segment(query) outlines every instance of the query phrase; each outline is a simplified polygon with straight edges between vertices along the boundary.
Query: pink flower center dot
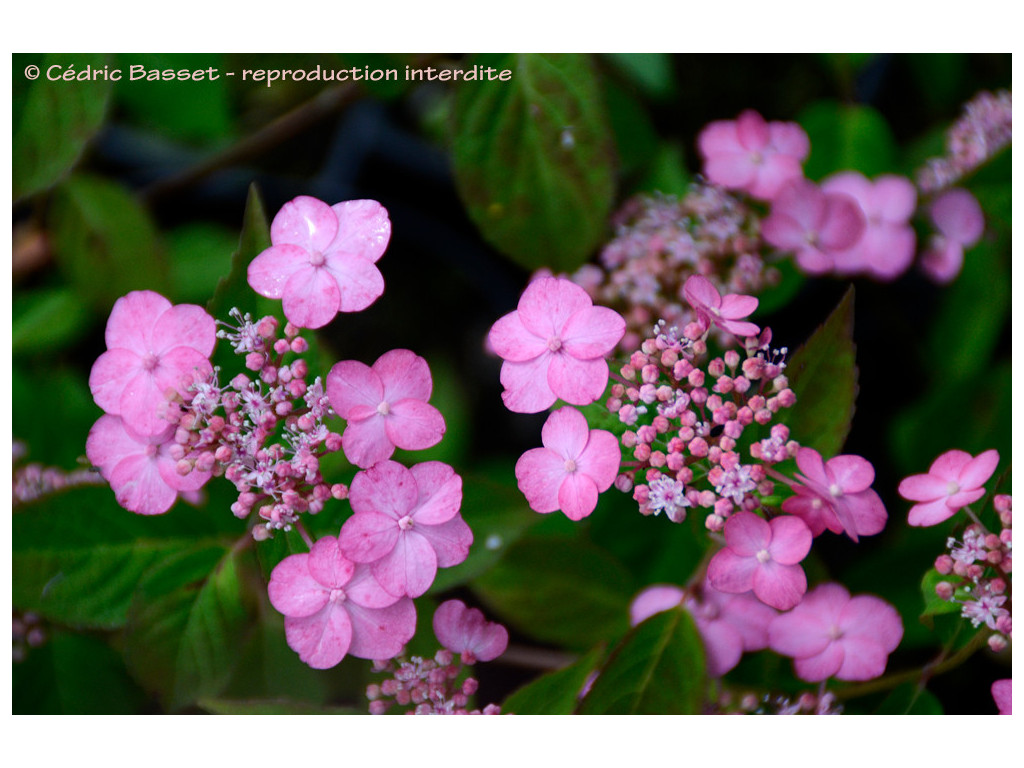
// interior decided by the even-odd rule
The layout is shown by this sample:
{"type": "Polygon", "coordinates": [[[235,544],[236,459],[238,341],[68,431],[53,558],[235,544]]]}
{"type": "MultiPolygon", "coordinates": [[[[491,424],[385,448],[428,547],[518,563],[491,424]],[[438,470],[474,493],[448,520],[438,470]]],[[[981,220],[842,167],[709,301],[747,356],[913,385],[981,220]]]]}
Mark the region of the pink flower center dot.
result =
{"type": "Polygon", "coordinates": [[[399,528],[403,531],[409,530],[414,527],[414,522],[411,516],[407,515],[398,520],[399,528]]]}
{"type": "Polygon", "coordinates": [[[332,603],[344,602],[347,598],[346,594],[343,589],[335,588],[336,589],[331,589],[329,598],[332,603]]]}
{"type": "Polygon", "coordinates": [[[388,401],[383,401],[378,405],[377,410],[378,414],[382,416],[387,416],[390,411],[390,407],[388,401]]]}
{"type": "Polygon", "coordinates": [[[157,366],[159,362],[159,357],[152,353],[147,353],[142,360],[142,367],[147,371],[153,371],[157,366]]]}
{"type": "Polygon", "coordinates": [[[312,266],[317,267],[322,266],[325,262],[325,257],[323,253],[315,250],[311,254],[309,262],[312,266]]]}
{"type": "Polygon", "coordinates": [[[960,489],[959,484],[955,481],[950,481],[947,486],[947,495],[951,496],[959,493],[960,489]]]}
{"type": "Polygon", "coordinates": [[[837,640],[843,637],[843,632],[841,628],[837,625],[833,625],[830,629],[828,634],[829,638],[833,640],[837,640]]]}
{"type": "Polygon", "coordinates": [[[566,459],[564,466],[566,472],[571,473],[576,471],[577,467],[576,462],[572,459],[566,459]]]}
{"type": "Polygon", "coordinates": [[[761,564],[766,563],[771,560],[771,555],[767,549],[763,549],[756,553],[756,558],[761,564]]]}
{"type": "Polygon", "coordinates": [[[547,345],[550,351],[555,352],[559,351],[562,345],[562,340],[558,337],[552,337],[548,339],[547,345]]]}
{"type": "Polygon", "coordinates": [[[155,444],[148,444],[145,450],[146,455],[151,458],[155,456],[158,452],[159,446],[155,444]]]}
{"type": "Polygon", "coordinates": [[[832,484],[829,488],[830,495],[834,498],[840,498],[843,494],[842,488],[836,484],[832,484]]]}

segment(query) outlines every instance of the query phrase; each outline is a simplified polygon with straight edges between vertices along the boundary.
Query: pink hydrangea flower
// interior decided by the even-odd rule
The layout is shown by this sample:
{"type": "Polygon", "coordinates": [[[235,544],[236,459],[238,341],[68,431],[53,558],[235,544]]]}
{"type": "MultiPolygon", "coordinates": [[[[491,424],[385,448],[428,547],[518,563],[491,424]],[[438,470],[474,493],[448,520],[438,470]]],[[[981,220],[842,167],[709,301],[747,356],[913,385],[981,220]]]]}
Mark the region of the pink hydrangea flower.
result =
{"type": "Polygon", "coordinates": [[[870,462],[856,455],[841,455],[824,462],[820,454],[812,448],[801,447],[797,452],[796,461],[801,474],[796,475],[798,482],[793,488],[795,495],[785,500],[782,506],[784,511],[802,518],[816,537],[826,529],[838,534],[845,532],[856,542],[859,536],[877,534],[884,528],[888,515],[880,496],[870,487],[874,480],[874,470],[870,462]]]}
{"type": "Polygon", "coordinates": [[[283,299],[283,313],[294,325],[305,328],[319,328],[330,322],[338,312],[356,312],[369,306],[383,293],[384,283],[376,264],[390,240],[391,226],[386,209],[374,200],[353,200],[330,206],[316,198],[301,196],[285,204],[275,217],[271,226],[271,246],[255,258],[248,267],[248,283],[259,294],[272,299],[283,299]]]}
{"type": "Polygon", "coordinates": [[[374,578],[391,595],[417,597],[425,593],[432,583],[439,567],[450,567],[465,560],[473,540],[472,532],[459,514],[462,497],[462,481],[449,465],[434,461],[421,463],[409,469],[394,461],[382,461],[356,475],[350,487],[349,500],[355,514],[342,525],[339,545],[343,554],[354,562],[369,563],[374,578]]]}
{"type": "Polygon", "coordinates": [[[912,526],[929,526],[936,525],[952,517],[959,509],[980,499],[985,493],[984,485],[993,474],[999,462],[999,453],[992,449],[973,457],[969,453],[959,450],[948,451],[939,456],[930,467],[928,473],[915,475],[905,478],[900,484],[898,490],[901,496],[907,500],[919,502],[911,507],[907,522],[912,526]]]}
{"type": "Polygon", "coordinates": [[[210,479],[211,472],[194,470],[183,476],[177,470],[177,461],[172,458],[169,450],[173,443],[174,427],[168,423],[164,432],[156,435],[140,435],[133,430],[119,417],[105,414],[92,426],[86,444],[86,453],[90,462],[100,470],[100,474],[111,486],[120,505],[135,513],[149,515],[164,513],[173,505],[179,494],[197,491],[210,479]]]}
{"type": "Polygon", "coordinates": [[[482,612],[473,608],[468,608],[461,600],[448,600],[441,604],[434,614],[433,625],[435,635],[444,648],[461,655],[464,663],[471,664],[477,661],[490,661],[502,655],[507,648],[509,636],[507,630],[500,624],[486,621],[482,612]]]}
{"type": "Polygon", "coordinates": [[[427,402],[432,394],[432,380],[427,362],[409,350],[399,349],[386,352],[370,367],[358,361],[343,361],[334,365],[328,375],[326,388],[329,401],[337,414],[348,422],[342,438],[344,452],[349,461],[362,468],[367,468],[391,456],[396,446],[405,450],[422,450],[438,443],[446,430],[444,418],[438,410],[427,402]]]}
{"type": "Polygon", "coordinates": [[[773,200],[780,188],[789,180],[803,177],[802,164],[809,154],[810,143],[806,133],[797,123],[767,122],[756,111],[746,110],[734,121],[715,121],[706,126],[698,136],[698,148],[704,160],[704,174],[710,181],[730,189],[745,191],[752,196],[767,201],[773,200]]]}
{"type": "Polygon", "coordinates": [[[714,323],[726,331],[740,337],[757,336],[761,330],[756,324],[741,320],[756,310],[759,300],[751,296],[736,294],[728,294],[723,297],[708,279],[699,275],[689,277],[683,287],[684,298],[693,308],[705,329],[714,323]]]}
{"type": "Polygon", "coordinates": [[[162,433],[169,423],[159,414],[168,389],[180,390],[182,377],[191,377],[195,369],[207,374],[212,370],[209,359],[216,341],[216,322],[199,306],[188,304],[172,306],[169,300],[152,291],[134,291],[116,300],[106,327],[106,351],[94,362],[89,379],[89,385],[96,403],[108,414],[121,416],[136,433],[148,435],[162,433]]]}
{"type": "Polygon", "coordinates": [[[289,555],[274,568],[268,587],[269,602],[285,617],[286,642],[311,668],[326,669],[336,665],[348,654],[364,659],[383,660],[396,656],[415,633],[416,616],[413,601],[409,597],[397,598],[382,590],[365,566],[358,567],[342,554],[336,538],[327,536],[318,540],[309,553],[289,555]]]}
{"type": "Polygon", "coordinates": [[[858,202],[866,221],[866,227],[862,236],[849,248],[834,254],[835,268],[839,274],[848,275],[863,272],[881,280],[892,280],[905,271],[913,260],[916,247],[916,236],[910,220],[916,208],[917,196],[915,187],[907,178],[894,175],[879,176],[872,182],[859,172],[849,171],[831,176],[822,183],[824,193],[843,193],[858,202]]]}
{"type": "Polygon", "coordinates": [[[609,373],[605,357],[625,334],[625,320],[613,310],[595,306],[584,289],[564,278],[540,277],[530,283],[521,297],[516,310],[499,319],[489,332],[488,342],[492,350],[504,359],[499,379],[506,390],[501,394],[506,407],[515,412],[534,413],[548,409],[558,398],[575,405],[588,405],[603,395],[609,373]]]}
{"type": "Polygon", "coordinates": [[[609,488],[617,476],[621,457],[618,440],[609,432],[602,430],[591,430],[584,416],[574,408],[567,406],[551,413],[542,428],[542,447],[528,450],[518,460],[515,469],[518,486],[526,497],[531,508],[540,513],[548,513],[560,510],[569,518],[577,521],[591,514],[596,507],[599,494],[609,488]]]}
{"type": "Polygon", "coordinates": [[[869,595],[850,596],[849,592],[839,584],[822,584],[807,594],[801,603],[791,611],[777,616],[769,626],[769,647],[776,652],[793,658],[796,675],[807,682],[818,682],[830,677],[851,681],[862,681],[876,678],[884,673],[888,655],[896,649],[904,635],[901,617],[892,606],[879,598],[869,595]]]}
{"type": "Polygon", "coordinates": [[[934,201],[930,209],[931,218],[940,233],[931,239],[921,261],[922,269],[937,283],[948,283],[958,275],[962,268],[965,250],[977,243],[984,231],[984,215],[976,198],[967,189],[955,188],[947,191],[934,201]]]}
{"type": "Polygon", "coordinates": [[[774,610],[748,594],[727,594],[714,589],[709,583],[705,582],[699,601],[673,585],[654,585],[642,591],[634,600],[630,607],[631,624],[635,626],[656,613],[682,604],[692,615],[705,647],[708,675],[719,677],[734,669],[743,653],[765,649],[768,644],[768,626],[776,614],[774,610]]]}
{"type": "Polygon", "coordinates": [[[994,682],[991,687],[991,693],[998,709],[998,715],[1012,715],[1012,679],[1002,679],[994,682]]]}
{"type": "Polygon", "coordinates": [[[811,181],[800,179],[787,183],[778,193],[773,202],[770,215],[762,222],[762,235],[767,242],[782,250],[794,252],[797,263],[803,270],[811,274],[823,274],[836,268],[836,254],[852,247],[863,235],[865,227],[864,215],[856,201],[846,194],[826,191],[811,181]]]}
{"type": "Polygon", "coordinates": [[[799,564],[810,551],[813,537],[806,524],[799,517],[783,516],[767,521],[753,513],[744,511],[733,515],[726,522],[724,528],[726,546],[712,557],[707,570],[708,581],[714,588],[727,593],[743,593],[752,590],[759,601],[780,610],[788,610],[799,603],[807,587],[806,576],[799,564]]]}

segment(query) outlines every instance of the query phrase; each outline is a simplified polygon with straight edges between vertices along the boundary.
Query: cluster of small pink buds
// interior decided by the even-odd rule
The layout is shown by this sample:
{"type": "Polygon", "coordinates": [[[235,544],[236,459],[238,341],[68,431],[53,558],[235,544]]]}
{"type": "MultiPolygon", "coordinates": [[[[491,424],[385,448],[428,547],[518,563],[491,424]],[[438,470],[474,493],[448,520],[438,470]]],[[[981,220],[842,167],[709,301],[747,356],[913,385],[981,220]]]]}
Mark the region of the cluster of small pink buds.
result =
{"type": "Polygon", "coordinates": [[[46,642],[47,638],[46,628],[38,614],[31,612],[20,612],[15,609],[12,613],[12,662],[17,663],[24,661],[28,654],[30,648],[38,648],[46,642]]]}
{"type": "Polygon", "coordinates": [[[757,293],[779,281],[778,269],[766,265],[760,254],[761,246],[756,215],[750,207],[728,191],[704,182],[696,182],[683,197],[639,195],[629,200],[612,219],[617,234],[601,251],[600,266],[588,263],[570,278],[584,288],[595,302],[618,310],[627,321],[627,332],[618,348],[626,352],[639,346],[648,328],[659,318],[680,328],[694,319],[693,310],[682,301],[682,287],[689,276],[696,274],[705,276],[723,293],[757,293]]]}
{"type": "Polygon", "coordinates": [[[826,691],[817,694],[806,692],[794,698],[789,696],[751,693],[736,695],[726,690],[718,701],[720,713],[725,714],[781,715],[840,715],[843,711],[842,705],[838,704],[835,695],[826,691]]]}
{"type": "Polygon", "coordinates": [[[491,703],[482,709],[468,710],[470,698],[477,691],[478,681],[472,677],[460,678],[463,671],[463,664],[458,655],[446,649],[440,649],[431,660],[413,656],[407,660],[403,657],[388,661],[374,661],[374,671],[389,674],[388,678],[367,687],[366,694],[370,702],[369,713],[376,715],[385,714],[392,706],[411,707],[404,714],[419,715],[489,715],[500,714],[500,706],[491,703]]]}
{"type": "Polygon", "coordinates": [[[48,467],[35,462],[18,467],[18,460],[26,454],[25,445],[15,440],[13,446],[14,464],[12,482],[12,501],[14,506],[31,502],[36,500],[70,488],[86,485],[101,485],[106,482],[94,469],[79,469],[67,471],[57,467],[48,467]]]}
{"type": "Polygon", "coordinates": [[[705,524],[711,530],[720,531],[726,519],[736,510],[754,510],[760,506],[760,497],[771,495],[775,484],[767,477],[766,466],[794,456],[798,447],[783,424],[772,425],[769,438],[754,442],[750,450],[753,463],[745,463],[736,448],[746,429],[752,424],[767,427],[782,409],[791,407],[797,400],[784,373],[786,349],[770,350],[770,331],[757,338],[747,338],[743,354],[733,349],[711,359],[706,344],[707,328],[699,322],[691,322],[680,331],[660,320],[651,337],[644,340],[620,371],[621,379],[612,386],[606,405],[628,429],[621,436],[622,447],[633,459],[622,464],[627,468],[615,481],[620,491],[632,492],[642,514],[654,516],[664,511],[669,519],[681,523],[688,508],[701,507],[711,510],[705,524]]]}
{"type": "Polygon", "coordinates": [[[967,526],[960,540],[950,537],[947,541],[948,552],[938,557],[935,562],[936,571],[948,578],[936,584],[935,592],[942,599],[961,605],[961,615],[977,628],[984,624],[992,633],[988,638],[989,647],[996,652],[1005,649],[1012,638],[1011,590],[1012,556],[1012,496],[998,494],[994,499],[994,506],[1003,526],[998,533],[989,532],[982,524],[976,522],[967,526]]]}
{"type": "Polygon", "coordinates": [[[963,115],[951,126],[946,137],[946,156],[929,159],[917,174],[917,184],[923,193],[932,194],[947,188],[988,160],[1012,142],[1012,93],[1006,90],[995,93],[981,92],[965,105],[963,115]]]}

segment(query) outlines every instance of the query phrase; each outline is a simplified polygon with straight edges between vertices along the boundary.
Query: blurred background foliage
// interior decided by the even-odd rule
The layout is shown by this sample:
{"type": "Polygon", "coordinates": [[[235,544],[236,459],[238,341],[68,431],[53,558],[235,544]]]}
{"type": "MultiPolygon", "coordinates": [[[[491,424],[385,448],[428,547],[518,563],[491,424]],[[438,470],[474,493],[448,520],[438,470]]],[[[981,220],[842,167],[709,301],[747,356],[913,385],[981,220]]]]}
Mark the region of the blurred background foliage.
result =
{"type": "MultiPolygon", "coordinates": [[[[727,55],[610,54],[593,56],[333,54],[14,55],[13,432],[28,448],[26,460],[69,470],[81,465],[87,431],[100,414],[86,386],[91,364],[104,349],[103,328],[115,298],[133,289],[155,289],[175,302],[206,303],[232,268],[232,254],[256,251],[277,208],[300,193],[329,201],[375,198],[390,211],[394,237],[380,265],[388,288],[369,311],[339,318],[319,335],[319,358],[372,360],[390,348],[407,347],[428,358],[449,433],[428,457],[450,462],[465,477],[464,513],[477,541],[467,562],[442,573],[419,609],[419,631],[411,649],[432,653],[429,616],[439,594],[462,596],[509,625],[516,647],[549,650],[560,663],[591,651],[557,680],[574,686],[627,630],[627,603],[640,588],[657,580],[683,584],[705,552],[700,519],[678,525],[637,515],[631,499],[612,490],[581,524],[530,512],[515,486],[514,461],[537,443],[543,418],[509,414],[500,404],[499,362],[483,353],[483,339],[493,320],[512,309],[532,270],[546,266],[567,271],[594,257],[612,233],[607,217],[630,194],[648,190],[680,195],[700,168],[693,143],[703,125],[753,107],[771,120],[798,120],[811,136],[810,179],[844,169],[912,174],[925,158],[942,153],[944,131],[976,91],[1010,87],[1010,55],[929,54],[727,55]],[[217,70],[445,67],[458,63],[512,69],[511,82],[243,82],[238,76],[195,82],[25,80],[25,66],[217,70]]],[[[160,519],[137,517],[119,507],[107,487],[82,488],[16,507],[13,522],[13,603],[42,622],[47,639],[14,665],[14,712],[52,713],[364,711],[368,663],[351,659],[325,674],[308,670],[284,644],[282,620],[266,601],[264,584],[274,563],[302,543],[282,535],[256,549],[236,547],[247,527],[230,514],[231,487],[211,482],[202,510],[181,503],[160,519]]],[[[986,210],[988,230],[952,286],[938,287],[912,271],[889,285],[856,279],[851,338],[860,375],[855,414],[843,451],[871,459],[891,518],[886,533],[858,545],[831,536],[820,539],[810,577],[881,595],[901,610],[907,634],[889,669],[922,666],[962,621],[946,615],[923,624],[921,578],[941,550],[950,526],[910,531],[896,485],[947,449],[1000,449],[1002,470],[1010,464],[1010,157],[1008,152],[967,182],[986,210]]],[[[1010,673],[1003,660],[977,653],[968,664],[930,682],[925,695],[903,690],[847,703],[853,712],[994,712],[987,686],[1010,673]]],[[[838,306],[850,283],[830,278],[799,280],[766,303],[758,320],[793,350],[838,306]]],[[[787,662],[765,652],[747,656],[730,678],[753,689],[800,690],[787,662]]],[[[521,661],[482,667],[480,702],[499,701],[538,672],[521,661]]],[[[312,522],[316,534],[336,533],[348,507],[334,503],[312,522]]],[[[671,613],[651,630],[692,639],[692,627],[671,613]]],[[[638,709],[662,698],[639,691],[632,700],[638,709]]],[[[559,708],[535,690],[517,696],[559,708]]],[[[652,642],[644,633],[631,633],[629,648],[652,642]]],[[[683,660],[661,660],[669,680],[683,660]]],[[[336,479],[349,480],[354,471],[340,460],[336,479]]],[[[243,295],[237,276],[224,295],[243,295]]]]}

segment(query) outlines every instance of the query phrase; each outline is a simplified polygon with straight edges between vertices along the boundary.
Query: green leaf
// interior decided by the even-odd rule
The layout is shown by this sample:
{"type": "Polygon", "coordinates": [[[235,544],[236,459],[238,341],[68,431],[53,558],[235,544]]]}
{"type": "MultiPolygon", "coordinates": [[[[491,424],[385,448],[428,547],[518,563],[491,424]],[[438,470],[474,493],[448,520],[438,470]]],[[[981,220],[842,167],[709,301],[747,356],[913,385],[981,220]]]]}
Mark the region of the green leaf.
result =
{"type": "Polygon", "coordinates": [[[804,166],[805,175],[810,179],[819,180],[832,173],[844,170],[857,170],[869,177],[895,170],[896,142],[891,130],[884,117],[872,107],[858,104],[842,104],[837,101],[826,100],[813,103],[801,112],[797,119],[809,136],[811,153],[804,166]]]}
{"type": "MultiPolygon", "coordinates": [[[[945,600],[939,597],[935,592],[935,588],[941,581],[949,581],[951,577],[940,573],[933,568],[924,575],[921,584],[921,592],[925,606],[921,616],[931,616],[948,613],[960,613],[961,607],[958,603],[945,600]]],[[[950,584],[959,580],[954,576],[950,584]]],[[[962,593],[957,597],[965,597],[962,593]]]]}
{"type": "MultiPolygon", "coordinates": [[[[113,83],[106,80],[51,80],[48,75],[54,65],[61,65],[51,73],[61,75],[69,71],[80,73],[95,70],[103,71],[107,64],[107,56],[100,54],[49,54],[38,64],[40,75],[30,86],[21,113],[14,113],[13,162],[13,191],[15,200],[46,189],[60,180],[78,160],[84,149],[103,123],[113,83]]],[[[15,70],[19,69],[20,57],[15,56],[15,70]]]]}
{"type": "Polygon", "coordinates": [[[57,260],[78,294],[106,313],[116,299],[133,290],[144,289],[166,292],[169,282],[158,231],[147,210],[126,190],[114,182],[99,177],[74,175],[58,188],[49,220],[49,227],[57,260]]]}
{"type": "Polygon", "coordinates": [[[89,326],[89,313],[75,292],[68,288],[43,288],[18,294],[13,301],[12,354],[35,354],[57,350],[65,347],[78,338],[89,326]]]}
{"type": "Polygon", "coordinates": [[[535,715],[572,715],[578,703],[580,693],[591,674],[595,670],[603,655],[603,648],[598,647],[570,665],[558,670],[545,674],[511,694],[502,705],[502,714],[535,715]]]}
{"type": "Polygon", "coordinates": [[[633,582],[621,565],[604,551],[586,542],[554,536],[548,537],[530,536],[517,542],[494,567],[473,581],[470,586],[493,611],[515,627],[539,640],[578,649],[589,648],[596,641],[613,637],[628,628],[628,604],[635,591],[633,582]]]}
{"type": "Polygon", "coordinates": [[[510,81],[466,81],[458,86],[453,116],[452,155],[457,188],[472,220],[489,242],[527,270],[547,266],[556,271],[570,271],[583,263],[604,236],[614,193],[614,143],[603,108],[597,78],[589,57],[577,54],[484,54],[466,62],[467,69],[474,65],[512,71],[510,81]]]}
{"type": "Polygon", "coordinates": [[[664,99],[670,97],[676,88],[671,55],[666,53],[608,53],[604,55],[612,64],[626,75],[632,83],[650,97],[656,99],[664,99]]]}
{"type": "Polygon", "coordinates": [[[917,683],[905,683],[893,689],[873,713],[880,715],[940,715],[944,714],[942,706],[938,699],[926,689],[919,688],[917,683]]]}
{"type": "Polygon", "coordinates": [[[273,699],[233,700],[210,698],[199,700],[198,706],[209,713],[217,715],[344,715],[365,714],[364,712],[350,707],[332,707],[285,699],[273,699]]]}
{"type": "Polygon", "coordinates": [[[791,388],[797,396],[797,404],[783,412],[783,420],[790,428],[793,438],[803,446],[814,448],[827,459],[840,452],[850,429],[858,388],[853,335],[854,290],[851,285],[837,307],[807,341],[791,357],[785,371],[791,388]]]}
{"type": "Polygon", "coordinates": [[[231,257],[230,273],[221,278],[214,294],[207,304],[206,309],[214,317],[225,318],[229,309],[236,307],[245,312],[251,312],[254,317],[260,317],[281,308],[278,301],[270,305],[270,300],[263,299],[249,287],[247,276],[249,262],[271,245],[270,226],[258,188],[254,182],[249,187],[238,248],[231,257]],[[270,311],[260,311],[266,307],[270,311]]]}
{"type": "Polygon", "coordinates": [[[705,656],[702,642],[692,618],[686,610],[680,607],[651,617],[633,629],[616,649],[602,669],[588,694],[580,704],[579,714],[700,714],[705,696],[705,656]]]}
{"type": "Polygon", "coordinates": [[[686,168],[685,151],[678,143],[663,142],[658,145],[645,177],[641,180],[637,191],[655,192],[682,197],[687,193],[691,180],[686,168]]]}
{"type": "Polygon", "coordinates": [[[232,255],[238,244],[237,236],[226,227],[210,223],[196,223],[182,225],[166,233],[172,282],[176,298],[180,302],[203,304],[212,296],[221,280],[231,272],[232,255]]]}
{"type": "Polygon", "coordinates": [[[146,686],[159,692],[169,710],[176,710],[207,697],[216,697],[229,682],[249,625],[240,578],[239,557],[218,547],[202,547],[180,553],[149,572],[140,584],[130,611],[124,637],[126,662],[136,678],[146,686]]]}

